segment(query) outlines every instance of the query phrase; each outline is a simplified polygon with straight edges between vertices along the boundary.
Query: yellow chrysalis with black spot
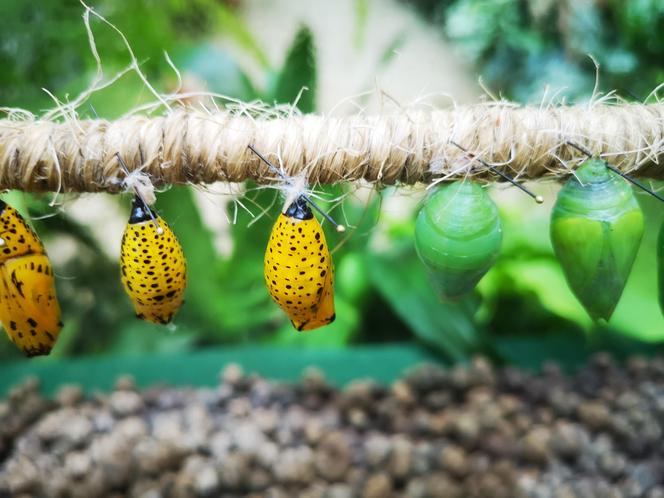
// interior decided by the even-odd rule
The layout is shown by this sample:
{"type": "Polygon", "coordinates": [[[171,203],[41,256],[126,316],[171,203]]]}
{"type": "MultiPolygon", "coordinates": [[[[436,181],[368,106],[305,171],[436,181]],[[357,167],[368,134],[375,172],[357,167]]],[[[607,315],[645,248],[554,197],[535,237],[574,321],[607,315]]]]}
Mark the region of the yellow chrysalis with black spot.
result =
{"type": "Polygon", "coordinates": [[[60,320],[60,309],[56,294],[53,270],[43,245],[36,234],[14,208],[0,200],[0,238],[2,242],[0,249],[0,321],[9,337],[28,357],[49,354],[59,334],[62,324],[60,320]]]}
{"type": "Polygon", "coordinates": [[[335,320],[332,262],[321,225],[314,216],[303,197],[298,197],[279,217],[272,230],[264,260],[264,273],[266,283],[272,298],[289,317],[294,327],[299,331],[311,330],[328,324],[335,320]]]}
{"type": "Polygon", "coordinates": [[[186,263],[181,245],[172,231],[163,219],[155,214],[137,195],[133,203],[128,224],[122,237],[121,254],[121,277],[125,290],[132,301],[138,318],[159,324],[168,324],[183,303],[186,286],[186,263]]]}

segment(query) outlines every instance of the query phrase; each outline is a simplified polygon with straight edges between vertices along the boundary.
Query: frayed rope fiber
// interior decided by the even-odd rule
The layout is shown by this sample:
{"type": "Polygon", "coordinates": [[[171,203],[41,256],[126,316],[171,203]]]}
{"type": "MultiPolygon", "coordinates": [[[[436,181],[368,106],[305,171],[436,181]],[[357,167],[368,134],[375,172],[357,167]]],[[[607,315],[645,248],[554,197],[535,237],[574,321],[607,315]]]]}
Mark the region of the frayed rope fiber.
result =
{"type": "Polygon", "coordinates": [[[470,162],[462,151],[449,143],[453,140],[505,171],[524,179],[564,176],[577,164],[581,154],[564,144],[570,139],[595,153],[600,153],[615,166],[634,175],[664,179],[664,104],[638,104],[543,107],[520,107],[510,104],[485,104],[438,111],[404,111],[393,115],[330,117],[315,115],[295,115],[276,119],[256,118],[239,113],[221,112],[213,113],[181,108],[161,117],[134,116],[114,121],[98,120],[72,120],[56,122],[33,119],[0,119],[0,189],[12,188],[26,191],[117,192],[122,190],[121,179],[125,176],[115,154],[120,153],[130,171],[141,169],[156,186],[183,183],[201,184],[222,181],[240,182],[247,179],[270,184],[276,176],[247,147],[250,143],[284,168],[286,174],[295,176],[305,170],[310,185],[363,180],[383,184],[431,182],[441,177],[460,178],[468,175],[495,180],[478,162],[470,162]]]}

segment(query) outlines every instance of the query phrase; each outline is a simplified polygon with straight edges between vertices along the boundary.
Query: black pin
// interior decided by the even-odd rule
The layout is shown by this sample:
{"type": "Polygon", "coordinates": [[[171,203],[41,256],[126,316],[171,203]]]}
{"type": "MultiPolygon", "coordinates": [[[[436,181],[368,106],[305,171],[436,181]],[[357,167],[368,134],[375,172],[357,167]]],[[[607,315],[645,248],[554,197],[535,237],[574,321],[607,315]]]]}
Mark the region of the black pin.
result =
{"type": "MultiPolygon", "coordinates": [[[[326,213],[305,193],[301,193],[300,196],[334,226],[337,232],[343,232],[346,230],[345,226],[336,222],[330,215],[326,213]]],[[[290,182],[289,178],[274,165],[264,156],[249,143],[248,148],[254,153],[276,174],[285,181],[290,182]]]]}
{"type": "Polygon", "coordinates": [[[486,162],[478,156],[474,154],[469,152],[468,150],[457,143],[451,140],[450,139],[450,143],[466,153],[470,158],[476,160],[494,173],[498,175],[518,188],[534,199],[536,202],[541,204],[544,200],[542,196],[534,194],[534,193],[505,173],[501,171],[494,166],[486,162]]]}
{"type": "MultiPolygon", "coordinates": [[[[610,164],[606,161],[604,161],[607,168],[652,196],[661,201],[664,202],[664,197],[658,194],[640,182],[636,180],[625,174],[610,164]]],[[[589,150],[575,143],[570,141],[564,142],[569,146],[583,153],[589,158],[596,157],[589,150]]]]}

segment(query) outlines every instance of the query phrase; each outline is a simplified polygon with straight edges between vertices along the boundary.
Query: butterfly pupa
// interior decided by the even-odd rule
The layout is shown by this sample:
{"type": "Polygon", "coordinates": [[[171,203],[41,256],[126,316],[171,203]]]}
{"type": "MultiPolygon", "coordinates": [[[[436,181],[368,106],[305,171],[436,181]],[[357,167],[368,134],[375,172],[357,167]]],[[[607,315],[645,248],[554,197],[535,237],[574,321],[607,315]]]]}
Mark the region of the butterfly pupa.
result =
{"type": "Polygon", "coordinates": [[[264,274],[267,287],[272,298],[289,317],[294,327],[299,331],[312,330],[333,322],[335,317],[332,262],[322,227],[313,214],[304,196],[300,196],[281,213],[272,230],[264,258],[264,274]]]}
{"type": "Polygon", "coordinates": [[[439,295],[445,299],[458,299],[472,290],[495,262],[499,254],[502,240],[502,226],[496,205],[482,187],[473,181],[465,180],[438,188],[425,202],[417,217],[415,228],[415,246],[419,257],[426,267],[432,282],[439,295]]]}
{"type": "Polygon", "coordinates": [[[620,298],[634,262],[644,230],[643,214],[629,184],[610,169],[605,161],[595,157],[587,160],[581,164],[574,174],[560,190],[552,212],[550,232],[553,247],[571,289],[592,318],[609,320],[620,298]]]}
{"type": "Polygon", "coordinates": [[[138,318],[158,324],[168,324],[182,305],[187,282],[185,257],[180,243],[166,222],[152,211],[139,197],[135,195],[129,220],[122,237],[121,250],[121,277],[124,288],[131,300],[138,318]]]}
{"type": "Polygon", "coordinates": [[[2,242],[0,249],[0,320],[11,341],[29,357],[49,354],[52,349],[62,327],[60,308],[56,294],[54,275],[48,256],[39,238],[15,209],[4,202],[0,200],[0,238],[2,242]]]}
{"type": "MultiPolygon", "coordinates": [[[[496,205],[480,185],[470,180],[463,180],[439,188],[427,198],[417,217],[415,228],[415,246],[419,257],[426,267],[435,289],[443,299],[452,300],[458,299],[473,290],[479,281],[494,264],[499,255],[502,242],[502,225],[496,205]]],[[[453,145],[462,150],[471,161],[476,161],[484,167],[510,182],[539,203],[543,201],[542,197],[535,194],[508,175],[469,151],[454,141],[449,141],[453,145]]]]}

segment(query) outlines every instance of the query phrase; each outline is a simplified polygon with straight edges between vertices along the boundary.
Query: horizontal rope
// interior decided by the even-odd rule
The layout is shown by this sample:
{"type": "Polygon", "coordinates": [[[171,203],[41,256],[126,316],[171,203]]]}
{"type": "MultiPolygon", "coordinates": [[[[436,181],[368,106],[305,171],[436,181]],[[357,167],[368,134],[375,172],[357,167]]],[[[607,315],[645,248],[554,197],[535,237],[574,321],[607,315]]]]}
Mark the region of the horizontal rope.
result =
{"type": "Polygon", "coordinates": [[[582,154],[563,144],[568,139],[596,153],[602,153],[614,166],[636,175],[664,179],[664,104],[641,105],[637,104],[551,107],[547,108],[519,107],[508,104],[492,104],[456,108],[451,110],[404,112],[395,115],[328,117],[316,115],[296,115],[279,119],[254,118],[225,112],[209,114],[202,111],[177,110],[163,117],[134,116],[115,121],[91,120],[56,122],[36,120],[0,120],[0,189],[13,188],[28,191],[118,192],[124,174],[115,156],[118,152],[131,170],[142,168],[156,186],[181,183],[239,182],[251,179],[261,183],[272,182],[275,176],[246,146],[251,143],[292,176],[305,171],[310,185],[361,180],[383,184],[429,182],[446,175],[456,178],[471,174],[491,180],[497,179],[476,162],[470,162],[462,151],[448,142],[453,140],[490,162],[501,164],[500,169],[524,179],[563,176],[582,154]]]}

